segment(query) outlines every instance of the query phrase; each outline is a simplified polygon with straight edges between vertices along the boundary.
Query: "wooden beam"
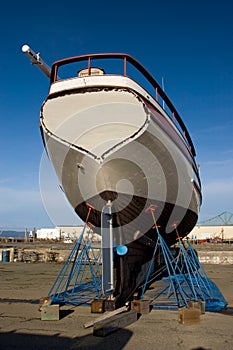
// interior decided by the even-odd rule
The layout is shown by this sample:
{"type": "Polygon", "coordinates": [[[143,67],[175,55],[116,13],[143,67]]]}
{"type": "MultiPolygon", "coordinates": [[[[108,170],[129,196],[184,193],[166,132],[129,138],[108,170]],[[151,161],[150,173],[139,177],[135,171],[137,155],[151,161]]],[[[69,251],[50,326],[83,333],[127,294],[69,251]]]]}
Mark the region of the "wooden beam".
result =
{"type": "Polygon", "coordinates": [[[138,318],[138,313],[134,310],[133,310],[112,316],[109,318],[94,323],[93,334],[95,336],[103,337],[107,335],[108,334],[123,328],[134,322],[136,322],[138,318]]]}
{"type": "Polygon", "coordinates": [[[122,307],[117,309],[113,311],[107,313],[102,316],[99,317],[95,319],[85,323],[83,326],[84,328],[88,328],[93,326],[94,324],[95,323],[100,321],[105,320],[112,317],[112,316],[125,312],[129,310],[129,306],[124,306],[122,307]]]}

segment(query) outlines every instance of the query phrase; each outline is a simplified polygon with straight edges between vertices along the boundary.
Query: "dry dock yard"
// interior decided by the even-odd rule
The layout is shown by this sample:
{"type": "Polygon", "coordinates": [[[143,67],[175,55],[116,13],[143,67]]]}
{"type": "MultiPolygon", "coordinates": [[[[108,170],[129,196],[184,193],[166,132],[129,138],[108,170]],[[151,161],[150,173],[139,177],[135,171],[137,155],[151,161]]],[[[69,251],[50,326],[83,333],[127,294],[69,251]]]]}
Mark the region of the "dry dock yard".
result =
{"type": "MultiPolygon", "coordinates": [[[[93,327],[84,328],[84,324],[99,318],[100,314],[91,313],[91,306],[79,306],[65,305],[60,307],[60,320],[42,320],[39,301],[42,297],[46,297],[61,267],[61,263],[51,262],[36,262],[32,263],[14,262],[0,262],[0,349],[22,349],[26,350],[41,349],[58,349],[109,349],[113,350],[124,349],[132,350],[141,349],[146,350],[153,349],[210,350],[233,349],[233,264],[226,260],[221,263],[214,263],[209,259],[203,266],[208,276],[219,288],[228,303],[227,309],[221,312],[206,312],[201,315],[199,321],[183,324],[178,321],[178,310],[152,310],[148,313],[140,315],[136,321],[118,330],[103,337],[93,335],[93,327]]],[[[228,245],[228,252],[232,251],[233,247],[228,245]]],[[[223,252],[223,248],[213,249],[223,252]]],[[[202,248],[202,254],[206,248],[202,248]]]]}

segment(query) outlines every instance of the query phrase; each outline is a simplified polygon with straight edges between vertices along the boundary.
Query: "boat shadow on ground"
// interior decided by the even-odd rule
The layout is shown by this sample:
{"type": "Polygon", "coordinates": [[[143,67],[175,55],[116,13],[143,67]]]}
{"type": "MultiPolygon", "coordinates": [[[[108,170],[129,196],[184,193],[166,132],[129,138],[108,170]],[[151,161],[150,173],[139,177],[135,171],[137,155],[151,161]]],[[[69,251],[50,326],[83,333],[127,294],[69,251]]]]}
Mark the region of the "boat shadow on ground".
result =
{"type": "Polygon", "coordinates": [[[229,307],[228,307],[220,312],[222,314],[230,316],[233,316],[233,307],[231,306],[229,307]]]}
{"type": "Polygon", "coordinates": [[[108,335],[107,337],[97,337],[90,334],[81,337],[71,338],[62,336],[58,333],[53,335],[46,335],[19,333],[15,331],[0,333],[1,343],[2,348],[9,350],[17,349],[32,350],[39,350],[43,349],[50,350],[54,349],[59,350],[76,350],[74,349],[83,350],[93,349],[98,350],[108,349],[115,350],[119,350],[124,348],[130,339],[133,334],[131,331],[123,329],[108,335]]]}
{"type": "Polygon", "coordinates": [[[74,310],[60,310],[59,317],[61,319],[68,317],[68,316],[74,312],[74,310]]]}

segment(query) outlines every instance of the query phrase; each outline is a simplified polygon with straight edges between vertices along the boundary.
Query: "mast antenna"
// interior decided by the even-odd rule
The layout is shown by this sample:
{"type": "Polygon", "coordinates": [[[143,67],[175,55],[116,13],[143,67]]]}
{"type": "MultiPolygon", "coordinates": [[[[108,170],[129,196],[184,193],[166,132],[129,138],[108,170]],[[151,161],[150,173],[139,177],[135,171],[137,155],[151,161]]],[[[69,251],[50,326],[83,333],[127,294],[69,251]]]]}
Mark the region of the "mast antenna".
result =
{"type": "Polygon", "coordinates": [[[51,75],[51,68],[44,62],[40,56],[40,53],[37,53],[37,54],[26,44],[22,46],[22,52],[28,56],[31,61],[31,64],[35,64],[49,79],[51,75]]]}

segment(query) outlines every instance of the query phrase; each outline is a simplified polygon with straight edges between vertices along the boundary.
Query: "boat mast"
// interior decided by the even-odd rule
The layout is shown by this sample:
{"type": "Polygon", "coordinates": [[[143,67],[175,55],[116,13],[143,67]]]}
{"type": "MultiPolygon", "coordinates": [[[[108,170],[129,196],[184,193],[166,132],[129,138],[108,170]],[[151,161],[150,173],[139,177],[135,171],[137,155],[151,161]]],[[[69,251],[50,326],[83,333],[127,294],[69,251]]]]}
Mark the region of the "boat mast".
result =
{"type": "Polygon", "coordinates": [[[51,69],[41,58],[39,53],[36,54],[28,45],[23,45],[22,48],[22,52],[26,54],[28,56],[31,61],[31,63],[37,65],[37,66],[49,79],[51,76],[51,69]]]}

